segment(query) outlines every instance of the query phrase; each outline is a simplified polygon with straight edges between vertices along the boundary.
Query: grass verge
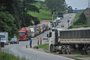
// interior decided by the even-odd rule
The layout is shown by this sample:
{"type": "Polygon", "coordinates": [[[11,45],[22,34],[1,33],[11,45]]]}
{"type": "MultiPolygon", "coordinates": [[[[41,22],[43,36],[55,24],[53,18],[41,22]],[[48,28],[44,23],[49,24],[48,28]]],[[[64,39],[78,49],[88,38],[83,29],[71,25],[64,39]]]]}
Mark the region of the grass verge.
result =
{"type": "Polygon", "coordinates": [[[3,52],[0,51],[0,60],[22,60],[18,57],[15,57],[14,55],[3,52]]]}
{"type": "Polygon", "coordinates": [[[49,48],[48,44],[41,44],[43,45],[38,45],[38,48],[41,48],[45,50],[48,50],[48,46],[49,48]]]}
{"type": "Polygon", "coordinates": [[[39,49],[43,49],[41,50],[47,51],[49,46],[48,44],[41,44],[43,45],[34,46],[34,48],[39,49]]]}

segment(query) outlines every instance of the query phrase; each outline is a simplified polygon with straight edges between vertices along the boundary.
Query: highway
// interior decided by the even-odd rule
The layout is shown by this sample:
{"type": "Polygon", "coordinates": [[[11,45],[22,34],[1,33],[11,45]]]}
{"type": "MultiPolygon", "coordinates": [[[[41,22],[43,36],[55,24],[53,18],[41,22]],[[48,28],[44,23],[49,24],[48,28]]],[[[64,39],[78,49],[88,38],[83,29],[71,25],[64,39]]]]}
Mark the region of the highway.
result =
{"type": "MultiPolygon", "coordinates": [[[[15,54],[13,55],[18,56],[22,58],[22,57],[27,59],[28,60],[74,60],[72,59],[61,56],[52,54],[39,51],[35,50],[37,49],[29,48],[29,41],[22,41],[20,42],[18,43],[20,44],[13,44],[5,46],[6,47],[2,49],[5,49],[3,50],[10,53],[11,54],[15,54]],[[26,45],[28,45],[28,48],[26,48],[26,45]]],[[[33,38],[33,46],[37,45],[37,38],[33,38]]],[[[40,35],[41,37],[45,37],[48,32],[46,32],[40,35]]],[[[43,45],[45,42],[46,41],[43,41],[43,45]]]]}
{"type": "Polygon", "coordinates": [[[64,14],[64,18],[60,21],[62,22],[58,24],[60,25],[57,26],[57,28],[61,28],[66,29],[72,25],[73,23],[73,21],[75,17],[76,13],[71,13],[67,14],[64,14]],[[68,21],[69,21],[69,22],[68,23],[68,21]]]}
{"type": "MultiPolygon", "coordinates": [[[[25,58],[27,59],[25,60],[75,60],[70,58],[69,58],[58,55],[55,55],[50,53],[46,53],[42,51],[39,51],[35,49],[31,48],[29,48],[29,41],[20,41],[19,44],[10,44],[4,47],[3,50],[3,51],[7,52],[11,54],[13,54],[18,57],[18,56],[22,58],[22,57],[25,58]],[[26,46],[27,44],[28,48],[26,48],[26,46]]],[[[68,25],[67,20],[69,19],[70,20],[69,24],[70,22],[69,26],[71,24],[73,19],[75,16],[75,14],[68,14],[64,15],[64,17],[62,21],[57,27],[59,27],[60,28],[63,23],[65,29],[66,27],[67,29],[68,25]],[[69,16],[71,17],[68,17],[69,16]]],[[[32,37],[33,42],[33,46],[37,45],[37,37],[33,38],[32,37]]],[[[40,35],[38,36],[43,38],[47,36],[47,33],[50,31],[46,31],[48,32],[43,33],[40,35]]],[[[43,44],[46,43],[48,42],[45,40],[43,40],[43,44]]]]}

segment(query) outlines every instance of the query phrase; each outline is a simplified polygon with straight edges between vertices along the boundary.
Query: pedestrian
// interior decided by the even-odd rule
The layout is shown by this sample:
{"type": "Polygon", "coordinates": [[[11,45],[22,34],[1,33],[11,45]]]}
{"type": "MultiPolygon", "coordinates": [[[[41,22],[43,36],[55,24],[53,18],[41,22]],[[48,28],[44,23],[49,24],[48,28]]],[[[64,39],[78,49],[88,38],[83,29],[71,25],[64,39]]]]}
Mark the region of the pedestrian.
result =
{"type": "Polygon", "coordinates": [[[39,45],[39,37],[37,37],[37,45],[39,45]]]}
{"type": "Polygon", "coordinates": [[[42,45],[42,38],[40,36],[39,40],[40,38],[40,45],[42,45]]]}
{"type": "Polygon", "coordinates": [[[30,48],[32,48],[32,40],[30,36],[29,41],[30,39],[29,45],[30,43],[30,48]]]}

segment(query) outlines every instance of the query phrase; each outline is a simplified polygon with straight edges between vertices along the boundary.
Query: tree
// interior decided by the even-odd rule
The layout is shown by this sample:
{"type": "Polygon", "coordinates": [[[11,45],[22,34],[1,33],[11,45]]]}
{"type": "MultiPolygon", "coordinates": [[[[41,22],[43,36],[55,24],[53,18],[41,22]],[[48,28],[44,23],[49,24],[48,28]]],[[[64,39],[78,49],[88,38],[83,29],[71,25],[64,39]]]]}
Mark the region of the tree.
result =
{"type": "Polygon", "coordinates": [[[0,31],[5,32],[5,31],[9,32],[10,35],[13,36],[13,34],[17,32],[17,29],[21,28],[19,27],[29,26],[30,25],[32,20],[34,19],[35,21],[36,16],[35,18],[32,16],[27,15],[27,12],[28,10],[40,12],[39,11],[34,5],[31,4],[35,2],[34,0],[0,0],[0,31]]]}
{"type": "Polygon", "coordinates": [[[57,11],[58,12],[64,12],[66,9],[66,5],[65,0],[45,0],[46,5],[52,12],[52,13],[57,11]]]}
{"type": "Polygon", "coordinates": [[[68,13],[73,13],[73,9],[72,6],[68,6],[68,13]]]}
{"type": "Polygon", "coordinates": [[[33,3],[36,1],[32,0],[13,0],[17,3],[13,4],[15,5],[13,6],[17,8],[15,9],[16,13],[15,16],[16,14],[18,18],[19,15],[20,26],[23,27],[29,26],[29,25],[33,23],[31,21],[36,18],[34,18],[34,17],[27,14],[28,9],[29,10],[39,12],[39,9],[35,6],[31,3],[33,3]],[[27,24],[27,22],[28,22],[28,23],[27,24]]]}
{"type": "Polygon", "coordinates": [[[15,23],[15,19],[8,11],[6,12],[2,12],[1,10],[0,15],[0,32],[6,32],[4,31],[9,32],[10,36],[11,36],[17,32],[17,27],[15,23]]]}

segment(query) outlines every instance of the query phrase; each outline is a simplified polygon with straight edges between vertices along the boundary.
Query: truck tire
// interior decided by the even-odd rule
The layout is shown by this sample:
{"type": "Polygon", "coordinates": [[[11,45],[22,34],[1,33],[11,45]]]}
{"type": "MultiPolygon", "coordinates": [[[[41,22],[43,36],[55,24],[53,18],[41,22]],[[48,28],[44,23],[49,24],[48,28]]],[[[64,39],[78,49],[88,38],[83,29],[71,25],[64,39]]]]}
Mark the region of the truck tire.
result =
{"type": "Polygon", "coordinates": [[[55,46],[54,45],[50,45],[50,52],[55,52],[55,46]]]}
{"type": "Polygon", "coordinates": [[[65,46],[62,46],[61,48],[61,52],[62,54],[66,54],[66,51],[65,46]]]}
{"type": "Polygon", "coordinates": [[[71,50],[70,46],[65,46],[66,48],[66,54],[71,54],[71,50]]]}
{"type": "Polygon", "coordinates": [[[85,52],[87,53],[85,54],[90,54],[90,47],[87,47],[85,52]]]}

